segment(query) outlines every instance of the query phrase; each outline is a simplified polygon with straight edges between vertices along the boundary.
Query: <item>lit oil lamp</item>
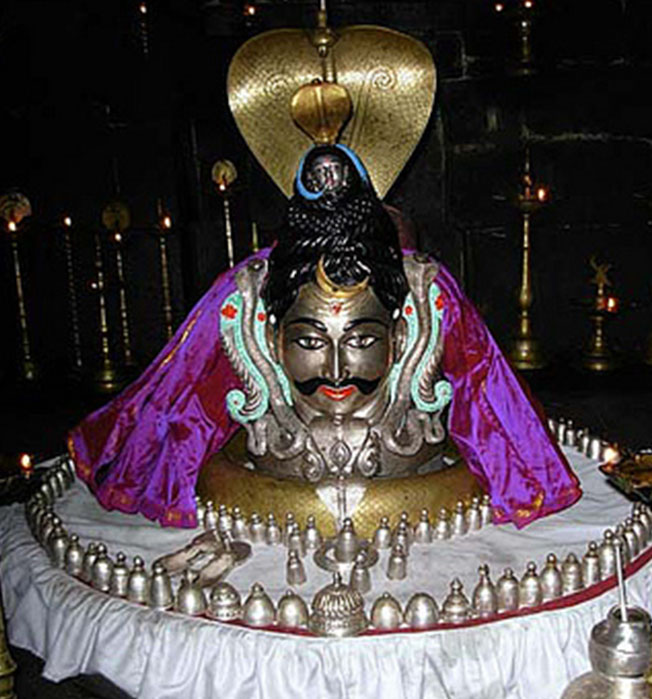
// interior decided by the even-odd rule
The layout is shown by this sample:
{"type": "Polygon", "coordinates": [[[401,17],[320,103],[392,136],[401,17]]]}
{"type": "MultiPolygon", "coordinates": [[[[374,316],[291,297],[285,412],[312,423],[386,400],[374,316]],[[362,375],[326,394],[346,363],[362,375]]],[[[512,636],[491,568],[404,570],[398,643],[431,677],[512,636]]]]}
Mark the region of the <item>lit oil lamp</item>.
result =
{"type": "Polygon", "coordinates": [[[34,472],[31,456],[25,453],[20,456],[19,463],[20,471],[22,475],[26,478],[30,478],[34,472]]]}

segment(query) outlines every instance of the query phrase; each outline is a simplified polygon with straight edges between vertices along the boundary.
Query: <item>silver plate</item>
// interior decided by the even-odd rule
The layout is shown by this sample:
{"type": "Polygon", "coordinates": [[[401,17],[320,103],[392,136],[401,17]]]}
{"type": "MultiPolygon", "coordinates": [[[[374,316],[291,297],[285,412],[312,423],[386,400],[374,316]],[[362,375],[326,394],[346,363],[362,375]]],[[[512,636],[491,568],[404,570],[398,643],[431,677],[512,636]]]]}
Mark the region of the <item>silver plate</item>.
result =
{"type": "MultiPolygon", "coordinates": [[[[318,567],[331,572],[345,572],[353,566],[355,561],[347,563],[340,562],[335,559],[334,553],[336,542],[335,537],[327,540],[314,552],[313,559],[318,567]]],[[[364,567],[369,568],[373,566],[377,563],[379,557],[378,550],[366,539],[358,540],[360,551],[366,551],[367,557],[364,567]]]]}

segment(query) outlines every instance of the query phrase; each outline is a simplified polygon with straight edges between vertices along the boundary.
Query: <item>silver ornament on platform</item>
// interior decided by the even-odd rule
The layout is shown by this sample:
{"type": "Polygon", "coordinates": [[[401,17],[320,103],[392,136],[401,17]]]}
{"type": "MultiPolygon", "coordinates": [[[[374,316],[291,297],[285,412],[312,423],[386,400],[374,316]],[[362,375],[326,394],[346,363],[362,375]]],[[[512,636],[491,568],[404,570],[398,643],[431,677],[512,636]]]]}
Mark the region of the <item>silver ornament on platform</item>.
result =
{"type": "Polygon", "coordinates": [[[197,616],[203,614],[207,608],[207,602],[203,591],[198,582],[199,575],[191,570],[187,569],[183,573],[178,591],[174,603],[176,611],[192,616],[197,616]]]}
{"type": "Polygon", "coordinates": [[[309,622],[309,627],[315,634],[327,636],[344,637],[357,635],[366,629],[368,625],[368,621],[364,611],[364,599],[360,593],[343,583],[340,573],[334,573],[333,582],[317,592],[312,601],[312,612],[309,622]]]}
{"type": "Polygon", "coordinates": [[[505,568],[503,575],[497,580],[496,589],[498,604],[498,612],[514,611],[518,609],[519,605],[520,586],[519,582],[511,568],[505,568]]]}
{"type": "Polygon", "coordinates": [[[150,606],[155,609],[162,610],[170,609],[173,605],[174,599],[170,577],[165,568],[161,563],[155,562],[152,567],[152,574],[149,586],[149,594],[148,601],[150,606]]]}
{"type": "Polygon", "coordinates": [[[393,547],[388,560],[387,577],[392,580],[401,580],[407,578],[407,557],[403,547],[400,543],[393,547]]]}
{"type": "Polygon", "coordinates": [[[253,583],[250,593],[245,602],[243,607],[242,618],[245,624],[255,627],[262,627],[274,624],[276,617],[276,611],[274,605],[269,597],[260,583],[253,583]]]}
{"type": "Polygon", "coordinates": [[[391,547],[392,543],[392,535],[389,523],[389,518],[385,516],[382,516],[379,525],[374,534],[373,541],[374,547],[378,549],[386,549],[391,547]]]}
{"type": "Polygon", "coordinates": [[[439,620],[439,611],[436,602],[432,596],[426,593],[415,593],[409,600],[406,606],[404,614],[404,620],[411,628],[420,629],[427,629],[437,624],[439,620]]]}
{"type": "Polygon", "coordinates": [[[490,578],[489,567],[486,565],[481,565],[478,569],[479,577],[479,581],[473,592],[472,599],[472,606],[476,615],[483,618],[492,616],[497,613],[498,607],[498,601],[495,588],[490,578]]]}
{"type": "Polygon", "coordinates": [[[371,623],[374,628],[384,630],[391,630],[399,628],[403,621],[403,614],[399,602],[391,595],[387,591],[374,601],[370,615],[371,623]]]}
{"type": "Polygon", "coordinates": [[[265,542],[266,530],[266,526],[259,514],[255,512],[250,516],[249,527],[249,536],[252,543],[256,544],[265,542]]]}
{"type": "Polygon", "coordinates": [[[306,628],[309,620],[309,611],[306,603],[301,596],[289,589],[280,599],[278,603],[277,614],[277,621],[279,626],[287,628],[306,628]]]}
{"type": "Polygon", "coordinates": [[[562,595],[563,583],[562,576],[557,563],[557,556],[553,553],[549,553],[546,559],[546,563],[539,576],[542,590],[542,601],[545,602],[558,598],[562,595]]]}
{"type": "Polygon", "coordinates": [[[456,578],[450,583],[450,593],[446,598],[442,606],[442,613],[444,621],[455,624],[465,622],[470,616],[471,610],[471,606],[468,599],[463,592],[463,586],[460,580],[456,578]]]}
{"type": "Polygon", "coordinates": [[[306,551],[313,551],[319,548],[323,542],[323,538],[316,524],[316,519],[314,515],[308,515],[306,522],[306,527],[303,533],[303,540],[306,551]]]}
{"type": "Polygon", "coordinates": [[[414,541],[418,544],[428,544],[432,542],[433,533],[429,518],[429,514],[427,509],[422,509],[420,515],[419,522],[415,525],[414,534],[414,541]]]}
{"type": "Polygon", "coordinates": [[[112,575],[110,585],[110,593],[115,596],[123,598],[127,596],[128,590],[129,568],[126,561],[126,557],[124,553],[120,552],[116,555],[116,561],[113,567],[112,575]]]}
{"type": "Polygon", "coordinates": [[[597,542],[593,541],[588,544],[587,550],[582,559],[582,574],[586,587],[596,584],[601,581],[601,574],[600,561],[597,542]]]}
{"type": "Polygon", "coordinates": [[[535,562],[528,562],[525,573],[521,579],[519,589],[519,608],[533,608],[538,606],[542,603],[543,597],[541,583],[537,574],[537,568],[535,562]]]}
{"type": "Polygon", "coordinates": [[[213,618],[220,621],[232,621],[241,618],[242,614],[242,608],[240,595],[232,585],[224,581],[221,581],[214,585],[210,592],[209,601],[209,615],[213,618]]]}
{"type": "Polygon", "coordinates": [[[147,604],[149,597],[149,577],[145,569],[144,562],[140,556],[135,556],[133,560],[133,566],[128,577],[127,588],[127,599],[132,602],[140,604],[147,604]]]}

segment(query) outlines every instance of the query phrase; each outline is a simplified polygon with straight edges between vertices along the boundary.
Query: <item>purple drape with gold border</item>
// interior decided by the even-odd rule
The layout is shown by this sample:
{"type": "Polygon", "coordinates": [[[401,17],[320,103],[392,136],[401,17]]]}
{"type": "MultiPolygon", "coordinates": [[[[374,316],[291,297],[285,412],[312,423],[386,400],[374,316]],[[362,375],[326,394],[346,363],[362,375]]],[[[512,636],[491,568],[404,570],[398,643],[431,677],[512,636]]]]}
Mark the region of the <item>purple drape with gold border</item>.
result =
{"type": "MultiPolygon", "coordinates": [[[[104,507],[130,513],[139,512],[165,526],[195,526],[194,488],[202,463],[224,445],[238,427],[226,411],[226,393],[239,384],[221,347],[219,336],[219,312],[223,301],[235,288],[235,273],[246,261],[218,278],[146,371],[115,399],[83,420],[69,435],[68,445],[77,465],[77,471],[104,507]]],[[[512,521],[518,526],[570,505],[581,496],[578,481],[549,435],[541,412],[507,363],[481,318],[443,266],[436,279],[445,300],[442,370],[453,385],[454,395],[449,414],[449,431],[475,476],[490,494],[497,509],[498,522],[512,521]]],[[[257,255],[264,258],[270,253],[268,248],[257,255]]]]}

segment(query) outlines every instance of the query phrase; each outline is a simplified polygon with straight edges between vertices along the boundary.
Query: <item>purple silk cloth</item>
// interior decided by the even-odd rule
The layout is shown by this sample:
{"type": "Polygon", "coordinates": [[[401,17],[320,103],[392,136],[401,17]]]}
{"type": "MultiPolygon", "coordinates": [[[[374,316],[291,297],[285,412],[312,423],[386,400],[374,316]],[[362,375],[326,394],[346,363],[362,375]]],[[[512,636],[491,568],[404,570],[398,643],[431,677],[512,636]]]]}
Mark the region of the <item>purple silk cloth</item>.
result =
{"type": "MultiPolygon", "coordinates": [[[[87,417],[69,434],[68,445],[79,474],[105,508],[142,514],[167,526],[195,526],[195,485],[201,465],[224,445],[239,427],[226,412],[226,394],[240,383],[222,349],[219,336],[219,315],[222,302],[235,288],[235,274],[249,259],[219,277],[145,372],[110,403],[87,417]]],[[[549,434],[542,414],[510,367],[480,317],[447,270],[442,266],[436,280],[445,302],[442,330],[444,337],[443,371],[454,387],[449,417],[449,431],[467,464],[496,505],[496,522],[512,521],[520,527],[537,518],[569,506],[582,495],[577,479],[549,434]]],[[[265,258],[270,250],[266,249],[254,256],[265,258]]]]}

